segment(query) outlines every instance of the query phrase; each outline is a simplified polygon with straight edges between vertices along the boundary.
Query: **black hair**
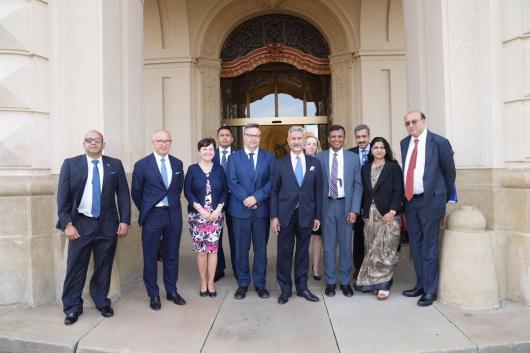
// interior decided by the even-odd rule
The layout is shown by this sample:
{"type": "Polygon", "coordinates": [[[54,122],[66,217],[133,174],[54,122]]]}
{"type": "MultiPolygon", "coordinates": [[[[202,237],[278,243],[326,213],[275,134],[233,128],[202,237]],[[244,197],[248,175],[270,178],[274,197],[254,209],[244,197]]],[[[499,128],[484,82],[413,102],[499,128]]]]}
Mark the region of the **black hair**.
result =
{"type": "Polygon", "coordinates": [[[336,124],[332,125],[331,125],[328,130],[328,136],[333,131],[342,130],[344,135],[346,134],[345,129],[342,125],[336,124]]]}
{"type": "Polygon", "coordinates": [[[390,145],[386,139],[382,137],[376,137],[371,140],[370,147],[370,152],[368,158],[369,162],[373,162],[374,158],[372,153],[372,149],[375,144],[375,143],[379,142],[383,143],[386,152],[385,156],[385,160],[390,162],[394,161],[393,154],[390,145]]]}
{"type": "Polygon", "coordinates": [[[216,148],[216,144],[215,139],[214,139],[210,137],[206,138],[200,139],[197,145],[197,149],[200,151],[201,148],[211,146],[209,145],[213,145],[214,149],[216,148]]]}
{"type": "Polygon", "coordinates": [[[217,129],[217,135],[218,135],[220,131],[225,130],[229,131],[232,135],[232,130],[230,129],[231,128],[225,125],[222,126],[217,129]]]}

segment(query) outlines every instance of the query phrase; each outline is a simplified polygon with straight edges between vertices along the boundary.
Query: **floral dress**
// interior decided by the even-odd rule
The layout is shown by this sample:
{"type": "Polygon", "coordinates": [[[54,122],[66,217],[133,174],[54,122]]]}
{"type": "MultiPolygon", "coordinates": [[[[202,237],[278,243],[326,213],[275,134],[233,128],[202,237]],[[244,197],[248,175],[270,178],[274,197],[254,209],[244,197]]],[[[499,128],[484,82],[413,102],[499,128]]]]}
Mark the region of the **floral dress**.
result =
{"type": "MultiPolygon", "coordinates": [[[[212,222],[205,219],[197,212],[190,212],[188,216],[188,225],[190,233],[193,239],[193,248],[194,252],[217,253],[219,238],[223,227],[224,217],[223,213],[216,221],[212,222]]],[[[203,207],[207,212],[211,213],[215,210],[212,209],[212,201],[210,179],[209,180],[210,173],[206,173],[206,194],[203,207]]]]}

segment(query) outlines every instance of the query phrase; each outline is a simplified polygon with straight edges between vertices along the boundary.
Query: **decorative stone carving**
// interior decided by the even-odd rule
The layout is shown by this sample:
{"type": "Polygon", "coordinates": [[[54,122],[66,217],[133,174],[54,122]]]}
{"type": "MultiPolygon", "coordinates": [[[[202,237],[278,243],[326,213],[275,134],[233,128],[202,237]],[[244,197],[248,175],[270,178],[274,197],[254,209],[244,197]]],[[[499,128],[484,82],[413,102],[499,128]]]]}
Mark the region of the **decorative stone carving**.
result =
{"type": "Polygon", "coordinates": [[[263,48],[272,43],[279,43],[284,46],[298,49],[302,52],[317,58],[327,59],[330,53],[329,46],[317,28],[306,21],[300,18],[288,15],[273,14],[256,17],[243,23],[233,30],[223,45],[220,56],[223,61],[231,61],[241,57],[259,48],[263,48]]]}
{"type": "Polygon", "coordinates": [[[256,3],[261,6],[267,9],[274,9],[278,8],[282,6],[282,4],[286,2],[286,0],[255,0],[256,3]]]}

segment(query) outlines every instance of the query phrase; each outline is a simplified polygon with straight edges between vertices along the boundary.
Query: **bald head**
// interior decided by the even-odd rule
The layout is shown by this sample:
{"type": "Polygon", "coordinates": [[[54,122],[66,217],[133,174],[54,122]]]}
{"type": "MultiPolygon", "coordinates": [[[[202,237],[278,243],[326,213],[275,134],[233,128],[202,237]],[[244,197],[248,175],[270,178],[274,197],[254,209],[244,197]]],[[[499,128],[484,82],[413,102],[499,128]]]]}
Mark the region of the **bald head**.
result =
{"type": "Polygon", "coordinates": [[[172,140],[171,135],[169,131],[165,129],[159,129],[154,132],[151,142],[153,143],[154,150],[159,156],[165,157],[169,152],[172,140]]]}
{"type": "Polygon", "coordinates": [[[102,154],[103,149],[105,145],[102,133],[96,130],[91,130],[84,134],[83,147],[87,156],[93,159],[98,159],[102,154]]]}

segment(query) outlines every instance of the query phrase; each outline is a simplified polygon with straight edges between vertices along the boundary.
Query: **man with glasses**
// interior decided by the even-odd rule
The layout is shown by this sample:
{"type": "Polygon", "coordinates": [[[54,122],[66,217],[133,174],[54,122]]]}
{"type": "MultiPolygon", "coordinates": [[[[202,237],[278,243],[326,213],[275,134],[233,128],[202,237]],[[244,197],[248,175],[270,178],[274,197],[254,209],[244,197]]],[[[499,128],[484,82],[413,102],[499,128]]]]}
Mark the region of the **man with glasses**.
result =
{"type": "Polygon", "coordinates": [[[68,325],[75,323],[83,312],[83,303],[82,294],[85,283],[90,256],[94,255],[94,270],[90,283],[90,294],[97,308],[103,317],[112,317],[114,313],[108,295],[110,287],[111,274],[117,243],[117,237],[123,237],[127,235],[131,211],[129,189],[121,160],[101,155],[105,146],[102,133],[92,130],[85,134],[83,144],[85,154],[65,160],[61,168],[57,194],[58,216],[57,228],[63,230],[69,240],[67,266],[62,295],[63,310],[66,315],[64,323],[68,325]]]}
{"type": "Polygon", "coordinates": [[[231,196],[229,212],[232,217],[236,254],[236,267],[238,288],[234,296],[237,299],[244,299],[249,286],[252,281],[259,298],[268,298],[270,295],[266,288],[266,274],[267,260],[266,249],[268,241],[270,224],[270,203],[272,180],[275,159],[273,155],[259,147],[261,134],[258,124],[247,124],[243,129],[244,148],[236,152],[228,159],[227,170],[227,176],[231,196]],[[252,243],[254,254],[252,277],[249,269],[249,251],[252,243]]]}
{"type": "MultiPolygon", "coordinates": [[[[357,218],[353,226],[354,231],[353,240],[353,262],[355,269],[353,278],[356,280],[360,270],[364,257],[365,252],[364,245],[364,222],[362,217],[357,217],[357,218]]],[[[368,125],[364,124],[359,124],[354,129],[354,135],[357,146],[348,150],[358,155],[361,166],[365,165],[368,161],[370,150],[370,129],[368,125]]]]}
{"type": "Polygon", "coordinates": [[[426,117],[421,111],[410,111],[404,117],[405,126],[409,135],[401,141],[402,164],[404,173],[405,189],[405,201],[404,206],[407,227],[417,280],[414,288],[404,291],[403,295],[409,297],[416,297],[421,296],[418,302],[418,306],[431,306],[437,297],[439,274],[439,234],[440,222],[445,213],[445,207],[453,191],[456,174],[452,147],[446,138],[428,131],[426,127],[426,117]]]}
{"type": "Polygon", "coordinates": [[[352,152],[344,149],[345,128],[340,125],[331,125],[328,131],[328,142],[331,148],[316,155],[322,167],[322,211],[324,259],[326,285],[325,294],[330,297],[335,295],[337,279],[340,283],[340,288],[346,297],[351,297],[354,293],[350,285],[352,261],[352,238],[353,226],[359,213],[363,189],[360,172],[361,168],[359,157],[352,152]],[[337,247],[339,252],[339,276],[336,275],[336,257],[337,247]]]}
{"type": "Polygon", "coordinates": [[[171,301],[178,305],[182,305],[186,303],[177,291],[179,251],[182,227],[182,215],[180,197],[183,186],[184,175],[182,161],[169,154],[171,143],[171,135],[167,130],[161,129],[154,133],[151,141],[154,149],[153,153],[136,162],[133,171],[131,193],[133,200],[140,212],[139,217],[139,224],[142,228],[142,241],[144,264],[143,279],[150,301],[150,309],[159,310],[161,305],[157,280],[157,257],[161,243],[163,241],[163,280],[167,300],[171,301]]]}

